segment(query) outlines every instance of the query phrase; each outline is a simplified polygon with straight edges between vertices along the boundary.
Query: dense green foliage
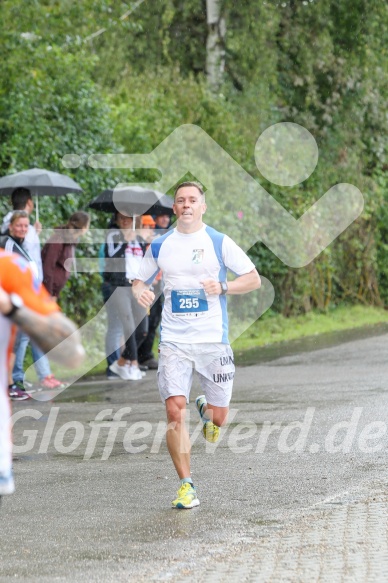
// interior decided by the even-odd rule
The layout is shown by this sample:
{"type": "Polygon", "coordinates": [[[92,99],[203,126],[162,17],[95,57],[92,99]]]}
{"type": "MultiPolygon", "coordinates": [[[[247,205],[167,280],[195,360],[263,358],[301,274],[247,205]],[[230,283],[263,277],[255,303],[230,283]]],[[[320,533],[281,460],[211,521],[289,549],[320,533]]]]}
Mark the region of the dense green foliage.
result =
{"type": "MultiPolygon", "coordinates": [[[[388,6],[377,0],[305,0],[221,2],[226,24],[224,83],[218,95],[209,92],[206,81],[206,1],[146,0],[141,4],[103,0],[85,0],[79,3],[72,0],[26,0],[22,3],[4,0],[0,28],[0,165],[2,175],[36,165],[63,172],[62,156],[72,151],[85,157],[96,152],[149,152],[182,123],[198,124],[295,216],[300,216],[335,183],[352,182],[365,196],[365,212],[348,230],[305,269],[288,269],[265,245],[257,244],[250,251],[261,273],[271,280],[276,290],[275,309],[287,316],[308,311],[314,307],[324,310],[343,301],[380,305],[388,304],[387,232],[388,220],[385,201],[388,195],[386,145],[388,6]],[[267,126],[280,121],[293,121],[306,127],[318,141],[320,156],[315,172],[304,184],[291,188],[279,188],[267,182],[257,170],[253,156],[256,139],[267,126]]],[[[88,201],[102,189],[132,175],[109,171],[97,171],[85,165],[68,171],[84,188],[85,194],[81,201],[73,196],[42,199],[41,207],[47,227],[60,223],[76,208],[85,208],[88,201]]],[[[63,300],[66,310],[82,321],[100,306],[98,276],[84,276],[69,281],[63,300]]],[[[93,214],[93,226],[104,226],[107,216],[93,214]]],[[[80,252],[89,253],[97,251],[87,244],[80,252]]],[[[5,211],[8,201],[0,199],[0,210],[5,211]]]]}

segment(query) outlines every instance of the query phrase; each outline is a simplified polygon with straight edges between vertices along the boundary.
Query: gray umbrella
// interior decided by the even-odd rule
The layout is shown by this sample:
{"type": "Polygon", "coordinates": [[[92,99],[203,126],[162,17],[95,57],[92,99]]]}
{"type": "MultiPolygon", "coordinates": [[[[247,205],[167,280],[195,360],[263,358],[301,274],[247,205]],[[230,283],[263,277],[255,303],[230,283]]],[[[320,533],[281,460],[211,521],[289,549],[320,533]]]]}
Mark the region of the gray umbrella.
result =
{"type": "Polygon", "coordinates": [[[135,185],[120,185],[114,189],[108,189],[104,191],[89,203],[89,207],[98,211],[109,212],[113,212],[118,211],[129,216],[137,215],[150,214],[154,215],[167,214],[170,216],[173,214],[173,200],[169,197],[155,190],[135,185]]]}
{"type": "MultiPolygon", "coordinates": [[[[39,196],[45,195],[56,196],[60,196],[69,193],[81,193],[82,189],[73,179],[66,175],[38,168],[33,168],[28,170],[23,171],[0,178],[0,195],[11,195],[15,189],[21,187],[28,188],[32,195],[39,196]]],[[[36,210],[36,219],[39,220],[39,208],[37,199],[36,210]]]]}

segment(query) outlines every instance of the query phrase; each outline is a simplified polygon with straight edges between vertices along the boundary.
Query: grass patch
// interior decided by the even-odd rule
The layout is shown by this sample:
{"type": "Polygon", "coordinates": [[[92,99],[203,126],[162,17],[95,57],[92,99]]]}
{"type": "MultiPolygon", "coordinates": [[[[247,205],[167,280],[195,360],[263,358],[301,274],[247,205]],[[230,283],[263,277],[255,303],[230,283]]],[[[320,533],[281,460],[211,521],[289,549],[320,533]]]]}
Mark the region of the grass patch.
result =
{"type": "MultiPolygon", "coordinates": [[[[369,306],[355,305],[357,306],[339,306],[324,313],[317,311],[312,311],[306,314],[290,318],[286,318],[280,314],[269,311],[245,331],[232,345],[234,351],[245,351],[256,347],[269,345],[292,340],[362,327],[369,326],[384,322],[388,323],[388,311],[383,309],[369,306]]],[[[88,375],[105,374],[106,362],[104,361],[91,370],[88,375]]],[[[157,347],[158,339],[156,339],[154,347],[154,354],[157,354],[157,347]]]]}
{"type": "Polygon", "coordinates": [[[282,315],[269,312],[247,329],[232,345],[234,350],[243,351],[253,348],[301,338],[378,324],[379,323],[388,322],[388,312],[381,308],[357,305],[358,306],[340,306],[325,313],[314,311],[296,317],[286,318],[282,315]]]}
{"type": "MultiPolygon", "coordinates": [[[[265,346],[297,339],[373,325],[388,322],[388,312],[383,309],[374,307],[357,305],[358,306],[340,306],[325,313],[314,311],[296,317],[286,318],[279,314],[269,311],[245,331],[232,345],[234,351],[242,352],[256,347],[265,346]]],[[[105,360],[88,372],[86,376],[105,374],[106,366],[105,360]]],[[[25,362],[25,369],[33,362],[29,353],[25,362]]],[[[60,377],[61,372],[55,364],[52,364],[53,371],[60,377]]],[[[157,354],[157,338],[154,347],[154,354],[157,354]]]]}

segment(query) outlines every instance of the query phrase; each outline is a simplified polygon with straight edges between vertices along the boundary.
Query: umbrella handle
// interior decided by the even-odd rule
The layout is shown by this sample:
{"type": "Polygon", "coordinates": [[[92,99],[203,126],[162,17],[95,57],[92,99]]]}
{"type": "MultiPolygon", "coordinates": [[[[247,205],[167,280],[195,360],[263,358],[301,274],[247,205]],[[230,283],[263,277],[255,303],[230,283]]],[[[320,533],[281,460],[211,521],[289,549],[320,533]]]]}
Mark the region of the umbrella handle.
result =
{"type": "Polygon", "coordinates": [[[36,218],[36,222],[39,222],[39,198],[37,195],[36,198],[35,212],[36,218]]]}

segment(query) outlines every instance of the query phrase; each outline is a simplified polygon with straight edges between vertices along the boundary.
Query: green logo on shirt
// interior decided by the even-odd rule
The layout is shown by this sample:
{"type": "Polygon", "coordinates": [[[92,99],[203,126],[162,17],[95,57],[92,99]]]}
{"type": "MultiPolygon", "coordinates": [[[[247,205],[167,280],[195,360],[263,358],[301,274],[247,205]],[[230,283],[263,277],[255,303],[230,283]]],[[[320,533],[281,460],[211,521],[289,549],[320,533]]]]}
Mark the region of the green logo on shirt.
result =
{"type": "Polygon", "coordinates": [[[192,262],[195,264],[199,264],[203,261],[204,253],[204,249],[194,249],[193,251],[192,262]]]}

